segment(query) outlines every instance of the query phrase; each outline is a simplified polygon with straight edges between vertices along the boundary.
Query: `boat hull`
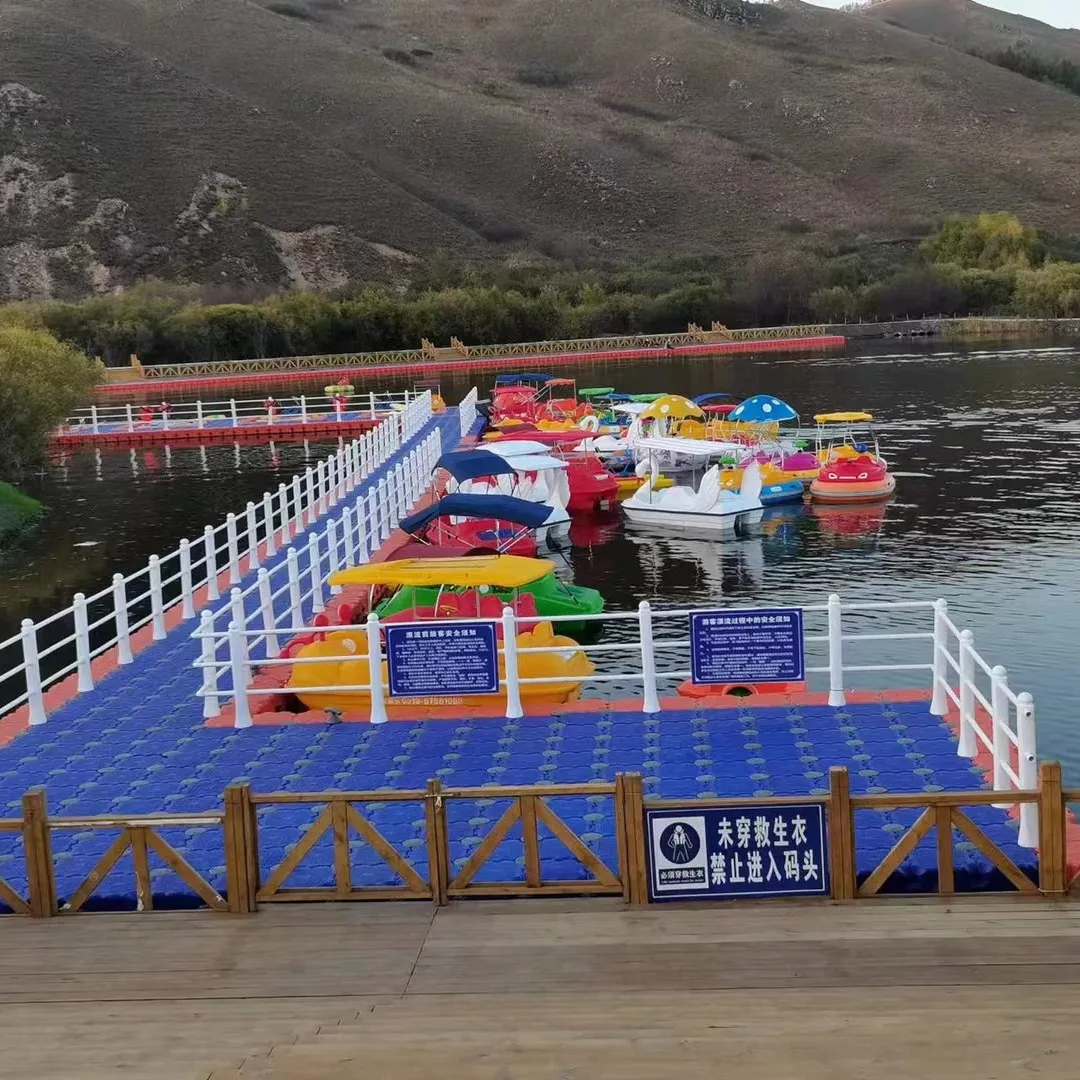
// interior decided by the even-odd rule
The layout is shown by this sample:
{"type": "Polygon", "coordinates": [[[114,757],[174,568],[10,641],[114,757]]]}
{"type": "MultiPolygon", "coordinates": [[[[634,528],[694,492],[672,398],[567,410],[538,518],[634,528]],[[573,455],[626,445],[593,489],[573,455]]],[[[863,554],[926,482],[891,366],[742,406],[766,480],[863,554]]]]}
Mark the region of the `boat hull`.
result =
{"type": "Polygon", "coordinates": [[[840,504],[853,504],[878,502],[891,496],[896,488],[895,478],[889,473],[884,478],[864,481],[840,481],[836,482],[818,479],[814,480],[810,487],[810,494],[813,500],[823,503],[840,504]]]}
{"type": "Polygon", "coordinates": [[[649,525],[664,528],[734,534],[741,519],[752,520],[755,513],[760,517],[760,511],[745,510],[727,514],[708,513],[685,510],[668,510],[658,507],[631,506],[623,502],[622,508],[631,524],[649,525]]]}

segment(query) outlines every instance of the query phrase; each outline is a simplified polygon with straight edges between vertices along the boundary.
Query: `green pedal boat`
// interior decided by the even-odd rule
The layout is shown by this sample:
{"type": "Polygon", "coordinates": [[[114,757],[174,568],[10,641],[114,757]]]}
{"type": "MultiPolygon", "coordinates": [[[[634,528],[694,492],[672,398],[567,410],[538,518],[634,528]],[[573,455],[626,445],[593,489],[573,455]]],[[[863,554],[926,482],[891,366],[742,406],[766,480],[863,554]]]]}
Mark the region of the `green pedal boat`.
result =
{"type": "MultiPolygon", "coordinates": [[[[451,559],[404,560],[396,563],[375,564],[343,572],[334,578],[342,584],[369,584],[398,585],[395,592],[376,606],[375,613],[381,618],[390,618],[410,612],[438,612],[442,606],[460,608],[464,612],[475,607],[480,614],[480,604],[459,604],[469,593],[484,605],[484,618],[491,599],[521,610],[535,606],[536,615],[545,618],[600,615],[604,610],[605,600],[597,590],[565,583],[556,578],[554,562],[508,555],[493,555],[451,559]]],[[[602,620],[569,618],[554,624],[555,632],[579,641],[597,638],[602,628],[602,620]]]]}

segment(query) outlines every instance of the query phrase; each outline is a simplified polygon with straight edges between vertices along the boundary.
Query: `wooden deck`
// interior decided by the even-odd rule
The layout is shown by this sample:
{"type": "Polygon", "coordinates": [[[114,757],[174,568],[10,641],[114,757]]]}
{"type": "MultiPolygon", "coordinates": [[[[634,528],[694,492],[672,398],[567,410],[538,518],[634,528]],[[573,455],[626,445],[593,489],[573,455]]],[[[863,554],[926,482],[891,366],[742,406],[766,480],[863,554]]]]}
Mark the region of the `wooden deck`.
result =
{"type": "Polygon", "coordinates": [[[625,909],[617,900],[473,902],[436,910],[426,903],[281,906],[244,918],[191,913],[74,916],[37,923],[16,917],[0,920],[0,1076],[100,1080],[121,1075],[150,1080],[432,1080],[656,1080],[663,1077],[717,1077],[735,1068],[741,1080],[853,1080],[865,1078],[973,1080],[1077,1076],[1080,1051],[1074,985],[1080,983],[1080,905],[1039,900],[883,901],[843,906],[789,904],[625,909]]]}

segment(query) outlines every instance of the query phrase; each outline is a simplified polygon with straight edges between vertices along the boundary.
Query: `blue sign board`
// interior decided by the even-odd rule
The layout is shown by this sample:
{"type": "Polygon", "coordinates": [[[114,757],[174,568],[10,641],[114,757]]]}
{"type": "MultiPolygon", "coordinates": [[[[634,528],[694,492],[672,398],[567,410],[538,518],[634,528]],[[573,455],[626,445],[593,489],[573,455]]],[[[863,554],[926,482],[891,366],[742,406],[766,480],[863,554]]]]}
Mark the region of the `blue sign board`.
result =
{"type": "Polygon", "coordinates": [[[800,608],[786,609],[734,609],[695,613],[690,616],[692,682],[696,684],[722,684],[736,682],[799,682],[805,678],[803,638],[803,614],[800,608]]]}
{"type": "Polygon", "coordinates": [[[725,899],[831,895],[825,808],[819,803],[779,805],[746,804],[722,808],[649,809],[645,811],[649,869],[649,897],[651,901],[698,898],[725,899]]]}
{"type": "Polygon", "coordinates": [[[442,621],[438,623],[385,625],[390,697],[401,697],[492,694],[499,690],[498,654],[495,622],[463,622],[442,621]]]}

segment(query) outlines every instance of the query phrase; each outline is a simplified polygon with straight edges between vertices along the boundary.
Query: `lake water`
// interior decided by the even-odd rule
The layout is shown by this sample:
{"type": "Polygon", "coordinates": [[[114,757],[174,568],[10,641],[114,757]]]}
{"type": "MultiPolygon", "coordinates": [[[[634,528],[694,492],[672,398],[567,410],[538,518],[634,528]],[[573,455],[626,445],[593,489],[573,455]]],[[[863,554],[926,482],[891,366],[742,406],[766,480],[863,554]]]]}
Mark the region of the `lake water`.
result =
{"type": "MultiPolygon", "coordinates": [[[[882,449],[898,479],[897,495],[882,508],[787,508],[769,515],[756,535],[726,543],[624,531],[619,516],[574,524],[570,557],[576,581],[602,590],[612,608],[630,608],[643,598],[672,604],[817,602],[836,591],[846,599],[948,599],[957,624],[974,628],[978,649],[990,662],[1007,664],[1012,687],[1036,695],[1041,756],[1057,756],[1080,782],[1080,741],[1072,711],[1080,684],[1077,662],[1080,639],[1080,484],[1080,350],[1069,348],[944,348],[876,343],[820,359],[774,355],[677,358],[662,362],[560,367],[582,385],[612,385],[625,392],[669,391],[692,395],[721,390],[739,397],[768,391],[792,403],[807,419],[823,410],[864,409],[878,416],[882,449]]],[[[0,557],[0,640],[15,631],[22,616],[41,617],[68,603],[74,591],[96,591],[117,571],[128,572],[247,503],[332,447],[284,443],[272,451],[265,447],[116,451],[81,451],[24,485],[49,507],[44,524],[28,542],[0,557]]],[[[476,382],[485,396],[493,376],[444,376],[442,393],[454,402],[476,382]]],[[[406,377],[378,384],[388,390],[412,386],[406,377]]],[[[279,396],[300,392],[290,385],[279,396]]]]}

